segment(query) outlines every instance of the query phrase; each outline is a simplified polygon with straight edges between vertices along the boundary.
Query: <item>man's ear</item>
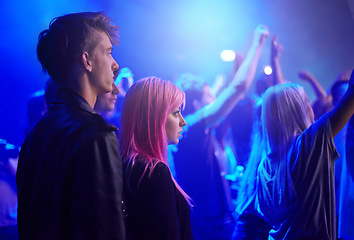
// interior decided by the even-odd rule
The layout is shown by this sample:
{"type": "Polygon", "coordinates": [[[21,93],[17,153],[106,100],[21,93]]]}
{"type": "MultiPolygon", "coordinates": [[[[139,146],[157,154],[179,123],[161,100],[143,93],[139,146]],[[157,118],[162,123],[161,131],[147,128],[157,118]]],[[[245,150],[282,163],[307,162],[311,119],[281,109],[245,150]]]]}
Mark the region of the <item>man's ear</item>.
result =
{"type": "Polygon", "coordinates": [[[91,72],[92,70],[92,63],[90,59],[90,56],[88,52],[83,52],[81,58],[83,65],[87,71],[91,72]]]}

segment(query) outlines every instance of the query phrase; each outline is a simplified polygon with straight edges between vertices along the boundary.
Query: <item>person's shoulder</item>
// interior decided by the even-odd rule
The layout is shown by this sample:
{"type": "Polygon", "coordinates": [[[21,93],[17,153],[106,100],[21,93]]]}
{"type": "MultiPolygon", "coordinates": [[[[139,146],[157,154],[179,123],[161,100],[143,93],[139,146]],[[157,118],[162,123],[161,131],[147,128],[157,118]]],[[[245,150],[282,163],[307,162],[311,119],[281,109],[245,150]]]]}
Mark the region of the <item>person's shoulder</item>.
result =
{"type": "Polygon", "coordinates": [[[62,129],[64,128],[68,128],[72,131],[90,130],[108,132],[115,131],[119,130],[114,126],[107,123],[99,114],[70,106],[62,105],[50,110],[53,111],[48,112],[47,121],[48,121],[62,129]]]}
{"type": "Polygon", "coordinates": [[[336,154],[334,142],[331,129],[330,121],[327,114],[325,114],[317,120],[303,132],[295,138],[289,149],[291,159],[295,160],[299,158],[304,158],[312,152],[314,151],[319,153],[323,151],[318,151],[318,149],[323,148],[327,148],[332,149],[333,154],[336,154]]]}
{"type": "Polygon", "coordinates": [[[155,162],[155,164],[148,164],[144,159],[144,157],[137,157],[134,162],[135,163],[125,161],[123,164],[124,168],[132,180],[131,184],[134,186],[134,184],[138,185],[137,181],[141,182],[142,185],[146,187],[150,186],[150,187],[154,186],[169,185],[172,183],[171,173],[167,165],[160,161],[155,162]]]}
{"type": "Polygon", "coordinates": [[[160,161],[158,163],[157,161],[156,167],[155,165],[154,172],[155,170],[157,174],[162,175],[170,175],[170,171],[167,165],[164,163],[160,161]]]}
{"type": "Polygon", "coordinates": [[[147,162],[141,161],[141,158],[140,161],[137,161],[136,166],[139,169],[145,168],[147,167],[147,172],[151,177],[153,179],[159,179],[171,176],[169,168],[166,164],[159,160],[153,160],[153,164],[147,166],[147,162]]]}
{"type": "Polygon", "coordinates": [[[166,164],[160,161],[159,161],[152,170],[151,173],[149,182],[155,186],[154,188],[161,189],[165,189],[165,190],[169,189],[173,189],[174,184],[172,179],[170,170],[166,164]]]}
{"type": "Polygon", "coordinates": [[[330,121],[328,117],[328,115],[327,113],[323,115],[313,123],[306,129],[303,132],[298,138],[297,138],[299,142],[302,138],[308,138],[312,139],[318,136],[328,135],[329,131],[331,131],[330,121]]]}
{"type": "MultiPolygon", "coordinates": [[[[118,147],[118,139],[115,133],[119,130],[115,127],[106,123],[101,116],[97,114],[74,110],[69,107],[60,107],[60,109],[51,111],[42,119],[38,123],[33,130],[33,139],[39,139],[44,136],[50,142],[61,141],[63,145],[69,146],[70,145],[81,146],[85,148],[96,148],[96,147],[113,149],[115,145],[118,147]]],[[[91,149],[87,149],[89,152],[91,149]]]]}
{"type": "Polygon", "coordinates": [[[138,155],[134,164],[134,167],[139,168],[137,169],[144,168],[145,170],[146,166],[149,173],[150,172],[152,168],[152,170],[151,174],[159,174],[169,172],[169,169],[167,165],[161,161],[159,160],[154,159],[152,160],[153,164],[147,164],[146,157],[144,157],[140,155],[138,155]]]}

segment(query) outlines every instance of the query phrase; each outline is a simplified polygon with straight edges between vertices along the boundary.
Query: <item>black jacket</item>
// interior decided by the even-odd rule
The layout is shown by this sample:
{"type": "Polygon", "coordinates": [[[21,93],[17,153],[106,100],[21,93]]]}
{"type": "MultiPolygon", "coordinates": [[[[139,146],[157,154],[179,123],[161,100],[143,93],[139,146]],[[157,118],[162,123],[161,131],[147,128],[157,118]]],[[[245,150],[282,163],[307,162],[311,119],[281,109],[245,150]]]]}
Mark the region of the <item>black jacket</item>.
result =
{"type": "Polygon", "coordinates": [[[53,240],[60,239],[71,240],[88,239],[114,239],[125,240],[125,234],[122,210],[122,166],[117,138],[115,133],[118,129],[112,125],[108,125],[89,105],[81,96],[67,89],[59,89],[53,102],[48,111],[36,125],[26,139],[21,149],[17,174],[18,200],[18,227],[20,239],[49,239],[53,240]]]}
{"type": "MultiPolygon", "coordinates": [[[[127,163],[123,163],[123,167],[125,175],[124,191],[128,213],[127,222],[127,228],[130,236],[130,240],[193,240],[190,221],[190,211],[188,203],[183,196],[175,186],[173,182],[169,168],[162,162],[158,162],[152,173],[144,160],[136,159],[134,166],[127,163]]],[[[141,156],[136,157],[141,159],[141,156]]]]}

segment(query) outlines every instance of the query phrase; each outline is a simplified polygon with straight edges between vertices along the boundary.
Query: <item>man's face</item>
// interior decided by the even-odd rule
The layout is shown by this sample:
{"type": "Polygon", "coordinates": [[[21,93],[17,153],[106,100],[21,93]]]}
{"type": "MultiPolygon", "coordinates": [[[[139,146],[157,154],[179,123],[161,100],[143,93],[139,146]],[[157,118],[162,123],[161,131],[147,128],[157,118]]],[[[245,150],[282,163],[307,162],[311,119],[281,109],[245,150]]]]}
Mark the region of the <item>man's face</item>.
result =
{"type": "Polygon", "coordinates": [[[100,114],[105,112],[109,112],[114,110],[116,101],[117,99],[117,95],[119,92],[117,85],[113,83],[112,88],[113,89],[112,92],[107,93],[100,95],[98,95],[96,103],[94,109],[96,112],[100,114]]]}
{"type": "Polygon", "coordinates": [[[92,69],[91,80],[91,84],[97,92],[97,94],[102,94],[107,93],[112,91],[112,85],[114,81],[114,71],[118,69],[119,67],[117,63],[112,56],[112,52],[113,48],[111,43],[107,35],[103,32],[95,31],[96,37],[100,39],[98,44],[91,54],[92,69]]]}

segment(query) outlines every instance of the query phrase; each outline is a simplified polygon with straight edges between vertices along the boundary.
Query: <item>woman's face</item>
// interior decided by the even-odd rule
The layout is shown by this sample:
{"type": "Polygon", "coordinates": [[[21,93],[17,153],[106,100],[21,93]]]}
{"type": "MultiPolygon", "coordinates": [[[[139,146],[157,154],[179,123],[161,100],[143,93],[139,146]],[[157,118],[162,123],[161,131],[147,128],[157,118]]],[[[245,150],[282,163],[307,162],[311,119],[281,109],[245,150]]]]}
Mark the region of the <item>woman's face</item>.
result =
{"type": "Polygon", "coordinates": [[[173,144],[177,144],[179,141],[180,136],[181,138],[182,127],[186,125],[187,124],[180,112],[181,108],[180,105],[177,109],[173,109],[175,110],[170,114],[168,115],[165,126],[166,133],[168,141],[168,145],[173,144]]]}

